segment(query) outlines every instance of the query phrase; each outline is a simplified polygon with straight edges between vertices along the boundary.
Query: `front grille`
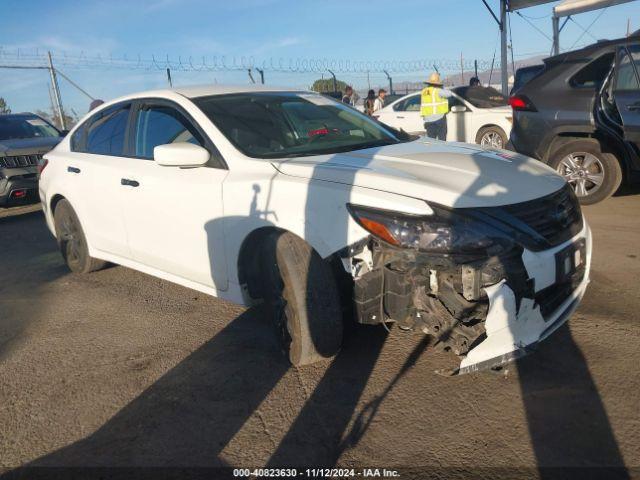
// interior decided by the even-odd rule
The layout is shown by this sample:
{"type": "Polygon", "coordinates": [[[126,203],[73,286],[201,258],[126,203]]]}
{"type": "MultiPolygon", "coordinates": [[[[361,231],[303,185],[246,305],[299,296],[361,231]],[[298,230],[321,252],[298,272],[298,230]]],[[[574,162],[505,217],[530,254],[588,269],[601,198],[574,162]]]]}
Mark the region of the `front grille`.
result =
{"type": "Polygon", "coordinates": [[[37,166],[39,162],[43,156],[42,154],[27,154],[25,155],[16,155],[12,156],[0,157],[0,168],[16,168],[33,166],[37,166]]]}
{"type": "Polygon", "coordinates": [[[537,236],[541,237],[542,244],[526,246],[535,250],[547,249],[565,242],[580,232],[583,226],[583,221],[579,203],[571,187],[567,184],[561,189],[549,195],[534,200],[498,207],[483,209],[486,213],[520,231],[531,236],[537,236]],[[531,235],[532,230],[536,235],[531,235]]]}

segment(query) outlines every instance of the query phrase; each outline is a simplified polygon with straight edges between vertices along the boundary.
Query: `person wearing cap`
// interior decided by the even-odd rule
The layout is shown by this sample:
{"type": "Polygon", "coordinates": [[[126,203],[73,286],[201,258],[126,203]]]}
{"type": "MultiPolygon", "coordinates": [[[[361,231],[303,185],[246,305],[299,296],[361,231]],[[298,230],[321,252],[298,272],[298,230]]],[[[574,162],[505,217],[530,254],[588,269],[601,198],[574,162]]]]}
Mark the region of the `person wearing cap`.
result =
{"type": "Polygon", "coordinates": [[[380,110],[385,107],[385,102],[386,90],[381,88],[378,92],[378,96],[375,100],[374,105],[373,112],[380,110]]]}
{"type": "Polygon", "coordinates": [[[447,133],[446,115],[449,111],[449,107],[447,98],[451,97],[451,92],[442,88],[443,84],[438,73],[436,72],[431,74],[426,83],[427,86],[421,91],[421,106],[420,110],[424,123],[427,137],[445,141],[447,133]]]}

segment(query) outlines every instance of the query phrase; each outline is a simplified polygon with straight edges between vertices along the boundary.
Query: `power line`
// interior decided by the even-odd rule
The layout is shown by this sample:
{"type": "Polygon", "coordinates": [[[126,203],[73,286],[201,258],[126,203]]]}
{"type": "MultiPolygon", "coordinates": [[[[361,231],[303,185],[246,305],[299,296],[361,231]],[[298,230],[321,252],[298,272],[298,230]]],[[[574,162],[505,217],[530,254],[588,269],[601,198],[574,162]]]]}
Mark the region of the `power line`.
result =
{"type": "Polygon", "coordinates": [[[590,36],[593,40],[597,41],[597,38],[589,32],[581,25],[576,21],[574,20],[572,16],[569,16],[568,19],[577,25],[582,31],[590,36]]]}
{"type": "Polygon", "coordinates": [[[590,29],[599,19],[605,12],[608,8],[608,6],[603,8],[598,15],[591,23],[583,32],[574,43],[570,48],[569,50],[573,49],[576,44],[581,40],[585,33],[587,33],[590,29]]]}
{"type": "Polygon", "coordinates": [[[514,12],[519,16],[533,28],[550,41],[553,42],[553,40],[543,31],[530,21],[518,11],[514,12]]]}

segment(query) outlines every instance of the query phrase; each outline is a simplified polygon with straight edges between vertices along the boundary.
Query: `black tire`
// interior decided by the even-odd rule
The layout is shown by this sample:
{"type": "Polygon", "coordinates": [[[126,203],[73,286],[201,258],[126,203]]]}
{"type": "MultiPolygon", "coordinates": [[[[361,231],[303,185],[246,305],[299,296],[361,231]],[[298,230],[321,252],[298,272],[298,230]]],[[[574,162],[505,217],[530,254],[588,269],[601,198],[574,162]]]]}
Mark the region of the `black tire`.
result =
{"type": "Polygon", "coordinates": [[[484,146],[497,148],[504,149],[507,143],[508,139],[505,132],[500,127],[496,126],[487,126],[481,128],[478,132],[476,138],[476,143],[483,146],[483,139],[487,137],[492,135],[499,140],[500,144],[492,145],[488,144],[484,146]]]}
{"type": "Polygon", "coordinates": [[[560,165],[570,157],[579,164],[587,159],[587,155],[592,155],[597,161],[592,160],[588,168],[582,175],[591,175],[591,179],[603,175],[600,185],[594,189],[595,184],[589,180],[573,179],[570,183],[576,193],[581,204],[586,205],[594,204],[602,201],[614,194],[618,189],[622,181],[622,171],[620,163],[614,154],[603,152],[598,141],[587,139],[578,139],[562,146],[552,154],[548,164],[569,181],[575,177],[569,174],[564,166],[561,170],[560,165]],[[583,188],[579,187],[582,182],[583,188]],[[583,191],[587,192],[584,196],[583,191]]]}
{"type": "Polygon", "coordinates": [[[310,364],[320,360],[331,358],[337,354],[342,344],[343,330],[342,315],[336,283],[329,265],[306,242],[289,232],[275,232],[267,238],[262,252],[264,265],[263,292],[284,351],[294,366],[310,364]]]}
{"type": "Polygon", "coordinates": [[[85,236],[78,218],[70,203],[66,199],[62,199],[56,205],[54,213],[54,220],[57,242],[61,253],[69,269],[75,273],[88,273],[103,268],[107,262],[90,257],[85,236]]]}

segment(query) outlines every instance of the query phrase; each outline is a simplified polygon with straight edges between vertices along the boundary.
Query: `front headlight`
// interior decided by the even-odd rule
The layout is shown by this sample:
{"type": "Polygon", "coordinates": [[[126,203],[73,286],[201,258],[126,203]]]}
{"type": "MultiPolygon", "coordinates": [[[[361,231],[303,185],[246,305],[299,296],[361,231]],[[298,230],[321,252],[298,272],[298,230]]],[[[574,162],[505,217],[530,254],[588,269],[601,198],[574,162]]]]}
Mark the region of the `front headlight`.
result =
{"type": "Polygon", "coordinates": [[[396,247],[409,248],[436,254],[475,254],[496,255],[514,246],[513,239],[504,232],[472,217],[473,216],[429,204],[434,215],[422,216],[410,215],[398,212],[377,209],[349,204],[348,209],[353,218],[366,230],[378,238],[396,247]]]}

